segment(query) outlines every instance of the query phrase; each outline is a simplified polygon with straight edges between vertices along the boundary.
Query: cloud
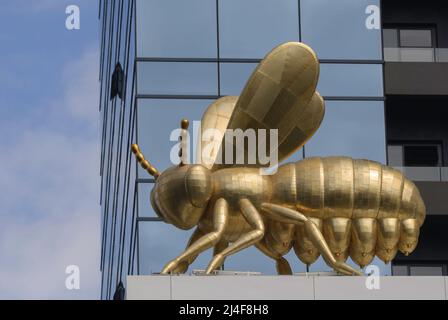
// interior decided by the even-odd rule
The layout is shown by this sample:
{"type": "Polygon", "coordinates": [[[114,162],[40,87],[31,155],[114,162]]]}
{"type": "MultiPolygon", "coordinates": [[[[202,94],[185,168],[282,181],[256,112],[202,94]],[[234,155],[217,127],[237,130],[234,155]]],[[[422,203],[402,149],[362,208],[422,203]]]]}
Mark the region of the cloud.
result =
{"type": "Polygon", "coordinates": [[[0,253],[2,260],[0,267],[0,298],[33,299],[76,298],[91,299],[99,298],[100,278],[99,266],[100,258],[99,161],[98,122],[98,52],[95,48],[87,50],[78,60],[68,64],[61,74],[61,80],[64,84],[64,91],[47,106],[39,108],[42,112],[33,119],[29,118],[14,124],[0,122],[2,127],[14,127],[13,131],[6,137],[0,140],[0,147],[3,151],[0,155],[0,213],[0,253]],[[70,291],[65,288],[65,268],[69,265],[78,265],[80,269],[80,277],[81,289],[70,291]]]}

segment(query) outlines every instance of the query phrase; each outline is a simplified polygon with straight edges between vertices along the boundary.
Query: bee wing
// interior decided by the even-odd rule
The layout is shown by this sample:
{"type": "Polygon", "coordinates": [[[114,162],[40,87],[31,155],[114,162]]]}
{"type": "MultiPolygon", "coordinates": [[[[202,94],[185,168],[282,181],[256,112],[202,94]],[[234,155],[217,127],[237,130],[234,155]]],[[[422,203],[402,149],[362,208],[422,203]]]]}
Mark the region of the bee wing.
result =
{"type": "Polygon", "coordinates": [[[199,137],[197,152],[196,159],[200,159],[200,163],[209,169],[213,167],[219,154],[223,138],[237,101],[239,97],[233,96],[227,96],[216,100],[208,107],[203,116],[201,122],[201,131],[199,137]]]}
{"type": "MultiPolygon", "coordinates": [[[[304,44],[297,42],[288,42],[273,49],[259,64],[251,76],[239,97],[228,97],[220,99],[211,105],[203,117],[207,119],[216,119],[214,124],[207,125],[208,129],[214,127],[222,134],[228,129],[255,130],[256,136],[259,132],[258,129],[278,129],[278,149],[270,150],[269,132],[266,132],[266,150],[261,153],[270,156],[270,151],[278,153],[278,161],[280,162],[302,147],[318,128],[323,119],[324,113],[324,103],[322,97],[316,92],[316,88],[319,74],[319,63],[317,57],[311,48],[304,44]],[[220,116],[209,116],[208,113],[215,114],[218,108],[222,112],[220,116]]],[[[248,163],[248,154],[254,146],[246,142],[243,146],[224,144],[222,135],[218,140],[216,134],[213,146],[213,153],[207,152],[214,161],[207,164],[215,169],[232,166],[261,166],[259,152],[255,152],[255,163],[248,163]],[[228,148],[233,148],[234,160],[238,153],[244,152],[244,163],[221,164],[224,160],[228,148]],[[222,157],[220,162],[216,161],[218,157],[222,157]]],[[[259,146],[257,142],[255,149],[259,146]]]]}
{"type": "Polygon", "coordinates": [[[291,130],[287,135],[285,139],[281,140],[279,137],[278,160],[280,162],[286,159],[299,149],[310,139],[320,126],[323,120],[325,112],[325,106],[324,101],[320,94],[316,91],[313,95],[309,103],[303,108],[302,112],[298,116],[291,130]]]}

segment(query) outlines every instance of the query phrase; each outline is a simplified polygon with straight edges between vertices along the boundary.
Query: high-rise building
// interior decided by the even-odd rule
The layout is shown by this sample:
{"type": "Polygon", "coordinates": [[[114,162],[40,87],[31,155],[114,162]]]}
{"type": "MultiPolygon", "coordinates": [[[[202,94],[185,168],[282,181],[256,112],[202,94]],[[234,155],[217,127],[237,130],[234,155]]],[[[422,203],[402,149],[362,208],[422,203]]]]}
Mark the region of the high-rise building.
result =
{"type": "MultiPolygon", "coordinates": [[[[447,239],[442,230],[448,224],[443,196],[447,194],[448,171],[444,166],[447,158],[446,143],[448,126],[444,125],[447,84],[448,53],[437,46],[447,46],[448,34],[443,33],[448,26],[447,12],[441,5],[442,1],[410,2],[401,5],[372,0],[100,0],[101,48],[101,98],[100,107],[102,123],[101,168],[102,244],[102,298],[111,299],[128,274],[149,274],[160,271],[164,264],[182,251],[191,234],[161,222],[150,206],[149,196],[154,180],[136,164],[129,151],[131,144],[137,142],[148,160],[161,171],[171,166],[170,153],[175,152],[178,135],[170,135],[178,127],[182,118],[199,121],[206,107],[217,98],[228,95],[239,95],[256,64],[275,46],[288,41],[302,41],[314,49],[321,63],[318,90],[324,97],[326,104],[326,115],[321,127],[305,147],[289,160],[294,161],[313,156],[343,155],[374,160],[402,168],[420,187],[428,207],[428,218],[422,231],[421,244],[410,260],[398,255],[392,269],[375,259],[384,274],[399,273],[412,274],[434,272],[439,265],[446,275],[447,239]]],[[[250,248],[226,261],[226,268],[250,270],[274,273],[275,265],[255,249],[250,248]]],[[[211,256],[204,253],[192,267],[204,268],[211,256]]],[[[290,259],[295,270],[305,270],[292,253],[290,259]]],[[[317,263],[314,270],[324,268],[323,263],[317,263]]]]}
{"type": "Polygon", "coordinates": [[[402,168],[408,177],[415,181],[421,192],[427,208],[427,218],[421,230],[420,242],[416,250],[408,258],[399,253],[393,263],[392,274],[397,275],[448,275],[448,236],[446,232],[448,225],[448,203],[445,199],[448,195],[448,62],[448,7],[445,1],[436,0],[424,2],[414,0],[401,4],[390,1],[383,1],[382,7],[385,66],[384,70],[386,102],[385,106],[386,132],[389,165],[402,168]]]}

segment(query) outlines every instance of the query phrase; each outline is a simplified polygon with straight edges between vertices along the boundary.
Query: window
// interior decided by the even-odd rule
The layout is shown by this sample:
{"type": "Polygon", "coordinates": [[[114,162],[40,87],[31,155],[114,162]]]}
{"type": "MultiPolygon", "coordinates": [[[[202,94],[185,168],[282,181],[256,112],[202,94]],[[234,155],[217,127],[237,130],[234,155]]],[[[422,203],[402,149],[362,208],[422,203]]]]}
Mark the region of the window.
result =
{"type": "MultiPolygon", "coordinates": [[[[139,275],[150,275],[154,273],[159,273],[163,268],[165,264],[173,259],[185,250],[185,247],[193,231],[186,231],[178,229],[172,225],[161,222],[139,222],[138,227],[138,267],[139,275]]],[[[190,270],[205,265],[211,260],[210,253],[199,255],[197,259],[190,270]]]]}
{"type": "Polygon", "coordinates": [[[402,264],[404,263],[397,264],[393,264],[392,269],[392,275],[395,276],[443,276],[448,274],[447,272],[448,264],[445,262],[438,263],[430,262],[415,262],[417,263],[402,264]]]}
{"type": "Polygon", "coordinates": [[[388,148],[388,164],[392,166],[398,167],[402,167],[403,165],[403,146],[399,145],[389,145],[388,148]]]}
{"type": "Polygon", "coordinates": [[[383,29],[383,39],[384,47],[389,47],[393,48],[398,47],[398,34],[397,29],[383,29]]]}
{"type": "Polygon", "coordinates": [[[379,4],[379,0],[341,0],[337,1],[319,0],[301,0],[301,29],[302,41],[312,47],[320,59],[381,59],[381,41],[379,4]]]}
{"type": "Polygon", "coordinates": [[[384,47],[401,47],[424,48],[430,48],[435,47],[434,38],[435,34],[435,30],[432,28],[425,28],[420,29],[408,27],[406,28],[383,28],[383,39],[384,47]]]}
{"type": "Polygon", "coordinates": [[[358,159],[368,159],[384,163],[386,162],[385,150],[386,152],[384,118],[384,103],[381,101],[326,101],[326,110],[325,117],[320,127],[304,148],[306,157],[317,156],[333,156],[342,155],[352,157],[358,159]]]}
{"type": "Polygon", "coordinates": [[[410,266],[410,275],[413,276],[442,276],[443,274],[443,266],[441,265],[439,266],[410,266]]]}
{"type": "Polygon", "coordinates": [[[320,66],[320,75],[317,89],[322,96],[330,96],[383,97],[382,76],[382,65],[378,64],[332,64],[322,63],[320,66]]]}
{"type": "Polygon", "coordinates": [[[396,142],[388,145],[388,164],[395,167],[400,170],[409,178],[415,181],[442,181],[444,178],[444,171],[442,167],[442,148],[441,143],[434,143],[430,142],[426,143],[418,142],[419,143],[405,142],[396,142]]]}
{"type": "MultiPolygon", "coordinates": [[[[195,121],[200,121],[205,110],[215,100],[195,99],[137,99],[137,141],[146,157],[158,170],[162,171],[174,165],[171,160],[170,153],[176,146],[178,142],[176,135],[175,141],[170,141],[170,136],[173,130],[179,129],[181,119],[186,118],[190,120],[191,147],[190,154],[193,160],[194,152],[193,147],[194,137],[195,121]]],[[[152,178],[145,170],[138,166],[138,177],[143,179],[152,178]]],[[[151,215],[154,213],[148,212],[143,215],[151,215]]],[[[178,149],[174,152],[177,156],[178,149]]]]}
{"type": "MultiPolygon", "coordinates": [[[[186,231],[178,229],[172,225],[161,222],[149,222],[141,221],[138,225],[138,249],[139,275],[148,275],[160,272],[166,263],[170,261],[185,250],[185,246],[191,236],[193,230],[186,231]]],[[[227,258],[224,264],[226,270],[233,270],[238,271],[255,270],[268,275],[276,274],[275,263],[268,257],[253,246],[244,250],[243,254],[236,254],[227,258]]],[[[198,255],[198,256],[191,266],[189,266],[188,272],[195,270],[204,270],[211,260],[213,251],[214,250],[210,249],[198,255]]],[[[292,249],[286,258],[290,261],[298,260],[292,249]]],[[[298,267],[304,267],[301,263],[298,267]]]]}
{"type": "Polygon", "coordinates": [[[402,265],[393,265],[392,268],[392,274],[395,276],[407,276],[408,274],[408,266],[402,265]]]}
{"type": "Polygon", "coordinates": [[[187,62],[138,62],[137,67],[137,76],[138,94],[169,95],[218,95],[217,67],[217,63],[187,62]]]}
{"type": "Polygon", "coordinates": [[[153,209],[150,202],[150,195],[154,185],[153,183],[138,183],[137,187],[138,189],[138,216],[148,218],[146,217],[154,218],[158,218],[158,216],[154,210],[153,209]]]}
{"type": "Polygon", "coordinates": [[[383,28],[383,39],[385,58],[386,61],[403,61],[432,62],[436,60],[436,53],[435,29],[431,27],[420,28],[415,28],[409,26],[405,27],[383,28]]]}
{"type": "Polygon", "coordinates": [[[407,166],[428,166],[432,167],[436,166],[440,166],[440,145],[409,145],[403,147],[404,155],[404,164],[407,166]]]}
{"type": "Polygon", "coordinates": [[[432,30],[429,29],[425,30],[401,29],[403,30],[399,30],[400,34],[400,47],[433,47],[432,38],[432,30]]]}
{"type": "Polygon", "coordinates": [[[138,0],[136,9],[137,17],[137,57],[201,58],[217,58],[217,39],[216,2],[208,0],[138,0]]]}
{"type": "Polygon", "coordinates": [[[278,45],[290,41],[299,41],[299,23],[298,4],[297,0],[227,0],[223,1],[219,1],[220,54],[221,58],[262,58],[271,50],[278,45]]]}
{"type": "Polygon", "coordinates": [[[389,144],[388,147],[389,165],[400,167],[438,167],[442,165],[442,150],[441,143],[413,143],[401,142],[403,143],[389,144]]]}
{"type": "Polygon", "coordinates": [[[221,95],[230,95],[239,96],[248,80],[255,69],[257,65],[256,63],[220,63],[220,73],[221,79],[220,83],[221,87],[221,95]]]}

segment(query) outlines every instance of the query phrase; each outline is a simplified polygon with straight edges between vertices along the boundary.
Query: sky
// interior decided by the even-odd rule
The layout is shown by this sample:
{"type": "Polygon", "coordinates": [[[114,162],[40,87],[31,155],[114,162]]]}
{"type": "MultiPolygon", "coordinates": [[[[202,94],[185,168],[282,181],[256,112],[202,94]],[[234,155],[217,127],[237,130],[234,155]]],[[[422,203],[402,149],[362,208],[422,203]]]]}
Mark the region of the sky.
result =
{"type": "Polygon", "coordinates": [[[100,250],[99,239],[100,226],[99,213],[99,170],[98,63],[98,1],[86,0],[2,0],[0,16],[0,139],[0,299],[98,299],[100,284],[99,261],[100,250]],[[80,7],[81,30],[67,30],[65,24],[67,16],[66,7],[72,4],[80,7]],[[78,265],[80,272],[80,290],[67,290],[65,283],[67,276],[66,267],[70,265],[78,265]]]}

